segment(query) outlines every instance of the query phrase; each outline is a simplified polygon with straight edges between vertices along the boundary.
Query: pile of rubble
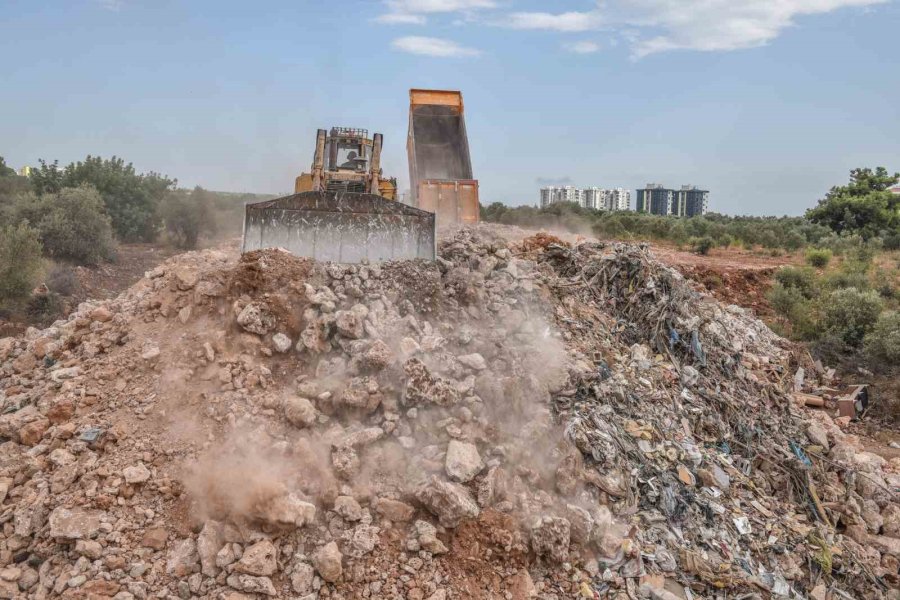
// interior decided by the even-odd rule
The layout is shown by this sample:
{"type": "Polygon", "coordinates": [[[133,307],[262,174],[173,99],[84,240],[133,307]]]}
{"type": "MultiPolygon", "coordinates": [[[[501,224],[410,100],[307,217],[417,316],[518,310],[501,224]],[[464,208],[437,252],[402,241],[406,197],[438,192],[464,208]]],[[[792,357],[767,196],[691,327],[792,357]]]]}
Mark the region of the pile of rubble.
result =
{"type": "Polygon", "coordinates": [[[897,597],[900,524],[898,464],[868,453],[824,413],[811,419],[789,397],[792,349],[750,314],[700,295],[641,246],[566,245],[546,234],[516,242],[485,227],[462,230],[443,242],[436,263],[403,262],[374,265],[318,264],[274,249],[238,256],[220,250],[188,253],[169,260],[115,300],[83,305],[65,321],[0,342],[0,598],[333,598],[537,598],[897,597]]]}

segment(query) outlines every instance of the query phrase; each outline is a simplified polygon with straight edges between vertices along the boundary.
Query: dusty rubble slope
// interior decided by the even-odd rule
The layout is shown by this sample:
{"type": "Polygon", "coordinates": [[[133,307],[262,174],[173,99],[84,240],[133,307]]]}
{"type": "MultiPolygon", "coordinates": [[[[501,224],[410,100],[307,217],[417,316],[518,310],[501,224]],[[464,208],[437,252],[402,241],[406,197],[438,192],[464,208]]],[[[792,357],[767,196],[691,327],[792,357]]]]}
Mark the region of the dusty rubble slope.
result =
{"type": "Polygon", "coordinates": [[[188,253],[169,260],[115,300],[83,305],[67,321],[0,341],[0,523],[0,598],[476,598],[689,598],[806,596],[817,598],[896,598],[900,532],[896,466],[867,453],[825,415],[809,421],[784,393],[794,368],[789,345],[744,311],[698,294],[675,272],[656,262],[644,246],[565,245],[543,234],[513,243],[484,227],[463,230],[442,242],[437,263],[403,262],[374,266],[316,264],[272,249],[239,257],[219,250],[188,253]]]}

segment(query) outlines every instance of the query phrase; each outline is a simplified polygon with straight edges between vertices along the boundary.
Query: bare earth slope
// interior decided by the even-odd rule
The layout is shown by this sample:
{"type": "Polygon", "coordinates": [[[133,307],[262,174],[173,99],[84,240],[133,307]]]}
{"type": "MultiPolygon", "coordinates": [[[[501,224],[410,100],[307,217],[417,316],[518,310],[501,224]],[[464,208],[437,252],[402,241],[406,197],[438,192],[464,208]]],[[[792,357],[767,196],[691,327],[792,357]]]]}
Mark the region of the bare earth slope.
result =
{"type": "Polygon", "coordinates": [[[895,597],[900,553],[899,463],[867,453],[826,416],[807,417],[785,394],[795,365],[789,345],[746,311],[694,292],[679,273],[658,263],[643,246],[565,243],[545,234],[527,237],[483,227],[462,230],[441,243],[437,263],[401,262],[377,266],[318,264],[273,249],[246,255],[210,250],[171,257],[116,299],[83,305],[66,320],[19,337],[0,339],[0,598],[412,598],[630,598],[803,597],[895,597]]]}

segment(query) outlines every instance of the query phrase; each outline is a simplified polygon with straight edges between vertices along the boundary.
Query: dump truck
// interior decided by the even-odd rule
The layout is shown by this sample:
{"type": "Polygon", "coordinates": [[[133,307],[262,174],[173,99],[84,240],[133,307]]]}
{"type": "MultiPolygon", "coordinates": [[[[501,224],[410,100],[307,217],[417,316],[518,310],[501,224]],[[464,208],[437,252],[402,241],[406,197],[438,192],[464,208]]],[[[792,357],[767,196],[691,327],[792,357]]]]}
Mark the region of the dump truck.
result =
{"type": "Polygon", "coordinates": [[[478,181],[474,179],[472,169],[464,117],[463,95],[458,91],[411,89],[407,146],[409,164],[411,205],[436,214],[438,227],[443,227],[477,223],[479,219],[478,181]]]}
{"type": "Polygon", "coordinates": [[[434,260],[436,252],[435,214],[396,202],[396,180],[382,177],[380,164],[383,136],[377,133],[370,138],[366,129],[335,127],[329,131],[318,129],[311,170],[295,178],[294,195],[246,205],[243,231],[242,252],[268,248],[283,248],[298,256],[343,263],[376,262],[403,259],[419,259],[434,260]]]}

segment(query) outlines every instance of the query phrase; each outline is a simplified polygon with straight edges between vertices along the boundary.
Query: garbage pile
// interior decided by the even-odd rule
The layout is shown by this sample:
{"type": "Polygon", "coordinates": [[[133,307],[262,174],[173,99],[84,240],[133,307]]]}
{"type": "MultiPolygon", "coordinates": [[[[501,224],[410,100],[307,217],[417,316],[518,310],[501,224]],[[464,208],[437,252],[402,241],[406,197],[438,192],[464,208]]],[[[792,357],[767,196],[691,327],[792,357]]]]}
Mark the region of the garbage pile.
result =
{"type": "Polygon", "coordinates": [[[115,300],[83,304],[67,320],[0,342],[0,598],[259,598],[413,598],[703,598],[736,597],[887,598],[896,596],[900,552],[899,465],[868,453],[824,413],[810,420],[789,397],[791,348],[748,313],[697,294],[678,273],[657,263],[644,246],[582,243],[571,247],[544,233],[515,242],[502,232],[483,226],[460,230],[440,244],[438,261],[356,265],[321,264],[272,249],[243,255],[213,249],[172,257],[115,300]]]}

